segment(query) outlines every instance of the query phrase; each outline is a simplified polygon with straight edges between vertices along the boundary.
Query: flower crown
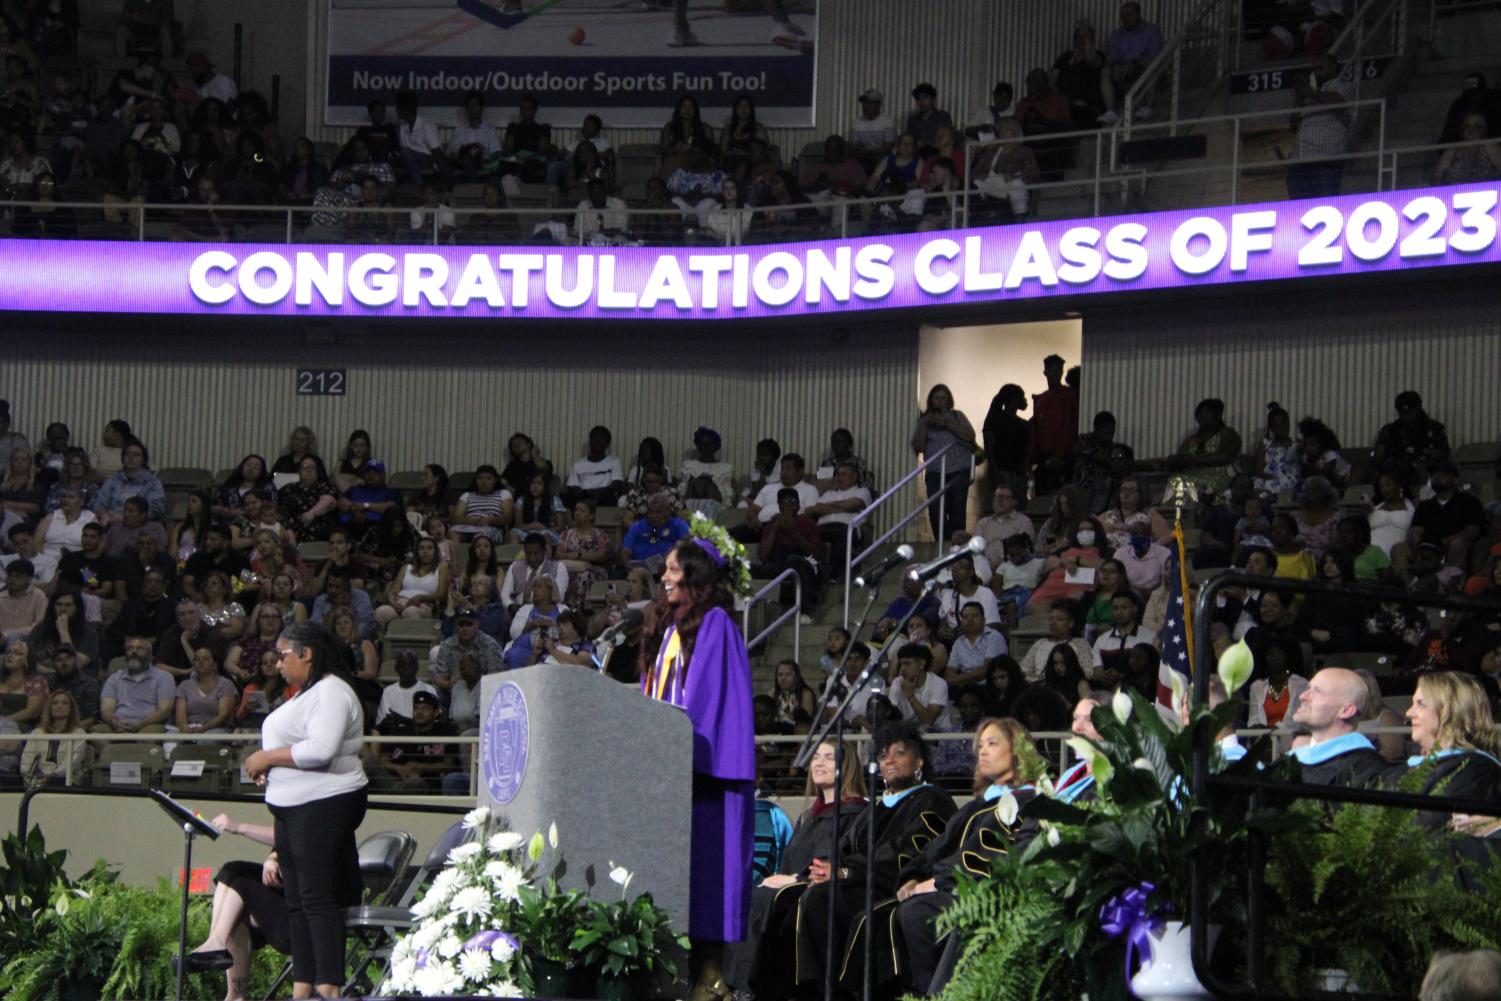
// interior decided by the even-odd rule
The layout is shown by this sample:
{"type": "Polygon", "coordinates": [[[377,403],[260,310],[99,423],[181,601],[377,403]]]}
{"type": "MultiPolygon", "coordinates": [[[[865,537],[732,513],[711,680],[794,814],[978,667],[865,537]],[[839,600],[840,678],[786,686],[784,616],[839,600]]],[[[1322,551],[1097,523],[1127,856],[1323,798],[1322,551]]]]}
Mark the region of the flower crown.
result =
{"type": "Polygon", "coordinates": [[[745,549],[740,543],[731,538],[726,529],[698,512],[693,512],[690,526],[690,539],[708,554],[713,561],[725,570],[732,592],[741,597],[748,597],[751,592],[751,576],[749,559],[745,549]]]}

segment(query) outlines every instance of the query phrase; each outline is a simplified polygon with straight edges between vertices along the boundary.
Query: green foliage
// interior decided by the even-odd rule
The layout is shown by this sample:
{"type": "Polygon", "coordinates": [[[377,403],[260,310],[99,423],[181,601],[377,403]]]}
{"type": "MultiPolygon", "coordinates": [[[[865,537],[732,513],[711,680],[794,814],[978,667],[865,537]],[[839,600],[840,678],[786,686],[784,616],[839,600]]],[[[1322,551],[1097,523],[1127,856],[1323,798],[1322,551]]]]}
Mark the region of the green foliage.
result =
{"type": "Polygon", "coordinates": [[[512,929],[532,955],[557,963],[566,963],[571,959],[570,950],[575,931],[584,915],[587,893],[577,889],[562,890],[550,876],[535,886],[523,886],[520,890],[520,901],[515,913],[512,929]]]}
{"type": "Polygon", "coordinates": [[[45,929],[45,913],[56,890],[72,886],[64,870],[66,850],[48,852],[39,825],[35,825],[24,838],[16,834],[7,835],[0,844],[5,866],[0,871],[0,956],[15,956],[35,947],[45,929]]]}
{"type": "MultiPolygon", "coordinates": [[[[1287,991],[1312,985],[1313,970],[1345,969],[1362,991],[1415,996],[1431,956],[1440,949],[1497,948],[1501,943],[1501,877],[1492,868],[1478,876],[1484,885],[1476,893],[1462,889],[1457,879],[1452,835],[1419,826],[1413,812],[1350,804],[1337,811],[1310,836],[1273,840],[1265,876],[1275,896],[1269,928],[1269,969],[1275,983],[1287,991]]],[[[1317,821],[1327,816],[1322,805],[1300,804],[1293,810],[1317,821]]]]}
{"type": "Polygon", "coordinates": [[[590,901],[572,939],[571,948],[583,965],[596,969],[601,976],[627,978],[642,974],[654,974],[660,969],[675,978],[678,970],[671,954],[674,946],[684,950],[690,946],[687,937],[673,932],[667,912],[655,904],[650,894],[642,894],[627,900],[622,892],[622,899],[614,901],[590,901]]]}

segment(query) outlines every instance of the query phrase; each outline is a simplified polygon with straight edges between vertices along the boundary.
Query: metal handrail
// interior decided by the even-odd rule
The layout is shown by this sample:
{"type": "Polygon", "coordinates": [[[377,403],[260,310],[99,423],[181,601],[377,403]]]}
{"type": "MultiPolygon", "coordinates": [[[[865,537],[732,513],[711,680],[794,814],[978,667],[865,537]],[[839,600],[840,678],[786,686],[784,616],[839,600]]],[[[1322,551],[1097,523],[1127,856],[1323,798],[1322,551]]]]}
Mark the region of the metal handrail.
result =
{"type": "Polygon", "coordinates": [[[1142,72],[1122,100],[1121,123],[1128,128],[1133,123],[1138,107],[1150,105],[1152,94],[1170,64],[1174,82],[1169,123],[1176,122],[1179,103],[1177,93],[1183,47],[1200,23],[1209,20],[1229,5],[1225,0],[1202,0],[1198,8],[1179,28],[1170,41],[1165,42],[1161,50],[1142,72]]]}
{"type": "MultiPolygon", "coordinates": [[[[942,480],[946,481],[947,454],[957,446],[950,444],[931,456],[926,457],[892,486],[851,518],[846,528],[846,562],[843,568],[843,602],[842,623],[847,630],[849,624],[853,581],[855,568],[931,505],[933,498],[928,498],[905,515],[857,555],[854,552],[854,538],[856,527],[871,518],[874,512],[899,493],[904,486],[936,464],[942,480]]],[[[944,523],[946,499],[946,492],[940,492],[939,525],[944,523]]],[[[971,478],[975,467],[975,455],[969,452],[968,460],[971,478]]],[[[937,544],[942,545],[943,540],[939,539],[937,544]]]]}
{"type": "Polygon", "coordinates": [[[751,648],[764,641],[790,618],[793,623],[794,649],[800,650],[802,602],[802,578],[793,568],[783,570],[760,590],[746,600],[742,613],[742,631],[747,647],[751,648]],[[753,638],[749,635],[751,613],[753,608],[775,590],[779,590],[782,582],[790,576],[793,580],[795,589],[795,602],[753,638]]]}

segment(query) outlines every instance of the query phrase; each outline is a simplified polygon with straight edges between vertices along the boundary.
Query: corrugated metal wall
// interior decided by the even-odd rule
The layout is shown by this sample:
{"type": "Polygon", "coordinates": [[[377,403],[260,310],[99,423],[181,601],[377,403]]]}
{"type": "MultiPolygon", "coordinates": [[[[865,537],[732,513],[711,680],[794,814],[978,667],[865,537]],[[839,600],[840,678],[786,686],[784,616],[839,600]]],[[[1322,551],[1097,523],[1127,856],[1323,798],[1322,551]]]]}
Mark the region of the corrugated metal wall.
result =
{"type": "Polygon", "coordinates": [[[1420,391],[1428,411],[1448,426],[1452,445],[1501,439],[1501,407],[1497,403],[1497,380],[1501,373],[1501,298],[1491,283],[1414,285],[1389,290],[1360,284],[1297,294],[1280,290],[1252,298],[1204,299],[1189,303],[1085,310],[1082,421],[1101,408],[1114,411],[1120,422],[1119,436],[1145,458],[1171,451],[1192,424],[1192,410],[1198,399],[1214,396],[1227,401],[1227,421],[1241,433],[1249,451],[1262,434],[1265,403],[1278,400],[1296,420],[1305,414],[1321,417],[1349,447],[1370,446],[1379,427],[1394,418],[1393,398],[1406,388],[1420,391]]]}
{"type": "MultiPolygon", "coordinates": [[[[988,102],[991,88],[998,79],[1010,80],[1021,98],[1026,71],[1035,66],[1048,67],[1071,43],[1074,20],[1081,15],[1091,17],[1101,47],[1119,20],[1119,0],[1082,0],[1066,5],[1054,0],[818,0],[820,18],[814,128],[771,130],[771,137],[788,162],[808,144],[845,128],[858,111],[856,95],[872,85],[886,94],[886,109],[900,126],[911,109],[910,91],[918,82],[932,82],[940,94],[939,104],[962,122],[988,102]]],[[[310,123],[321,123],[323,30],[324,18],[320,12],[310,28],[314,36],[308,50],[319,55],[309,65],[310,123]]],[[[1169,40],[1198,0],[1147,0],[1145,15],[1160,26],[1169,40]]],[[[607,130],[614,144],[657,142],[656,129],[611,129],[606,115],[607,130]]],[[[313,126],[322,140],[343,141],[354,129],[313,126]]],[[[571,130],[558,130],[558,138],[571,138],[571,130]]]]}
{"type": "Polygon", "coordinates": [[[0,384],[12,405],[16,428],[36,439],[49,421],[64,420],[91,447],[107,419],[125,417],[148,444],[154,464],[229,467],[249,450],[274,455],[292,426],[305,422],[319,434],[324,458],[333,457],[351,429],[368,428],[378,454],[393,472],[440,460],[452,471],[500,460],[505,441],[514,430],[526,431],[560,467],[582,454],[588,428],[598,422],[613,428],[616,453],[628,458],[643,435],[659,436],[674,466],[700,423],[722,433],[725,459],[748,471],[757,439],[769,436],[816,463],[833,427],[847,425],[883,483],[891,483],[912,461],[905,444],[914,410],[917,337],[914,327],[868,326],[838,340],[819,330],[693,334],[625,328],[616,333],[457,326],[338,336],[335,345],[309,345],[294,324],[215,327],[164,336],[145,332],[101,336],[105,321],[80,319],[76,331],[43,333],[9,330],[0,363],[0,384]],[[347,367],[350,393],[343,398],[295,396],[295,366],[347,367]]]}

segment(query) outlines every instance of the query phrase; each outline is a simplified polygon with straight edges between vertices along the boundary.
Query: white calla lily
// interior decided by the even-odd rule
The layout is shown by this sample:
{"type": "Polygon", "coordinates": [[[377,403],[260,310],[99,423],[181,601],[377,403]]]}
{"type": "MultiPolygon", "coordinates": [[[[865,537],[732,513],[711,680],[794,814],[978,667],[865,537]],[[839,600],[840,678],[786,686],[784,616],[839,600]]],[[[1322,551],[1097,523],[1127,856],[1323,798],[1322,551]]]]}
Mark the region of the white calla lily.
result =
{"type": "Polygon", "coordinates": [[[1015,823],[1019,814],[1020,804],[1013,792],[1008,791],[1000,797],[996,809],[996,815],[1003,825],[1010,827],[1015,823]]]}
{"type": "Polygon", "coordinates": [[[1119,690],[1112,696],[1111,705],[1112,711],[1118,722],[1124,724],[1129,721],[1133,710],[1133,704],[1129,695],[1124,690],[1119,690]]]}
{"type": "Polygon", "coordinates": [[[1217,665],[1217,671],[1227,694],[1233,694],[1250,679],[1254,666],[1254,654],[1243,639],[1237,643],[1226,649],[1219,659],[1217,665]]]}

